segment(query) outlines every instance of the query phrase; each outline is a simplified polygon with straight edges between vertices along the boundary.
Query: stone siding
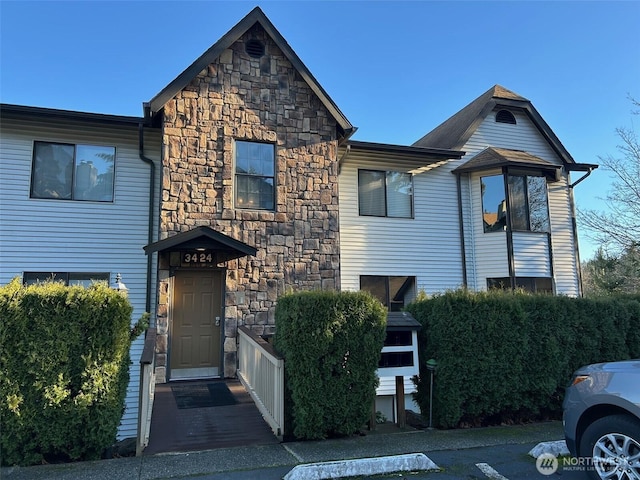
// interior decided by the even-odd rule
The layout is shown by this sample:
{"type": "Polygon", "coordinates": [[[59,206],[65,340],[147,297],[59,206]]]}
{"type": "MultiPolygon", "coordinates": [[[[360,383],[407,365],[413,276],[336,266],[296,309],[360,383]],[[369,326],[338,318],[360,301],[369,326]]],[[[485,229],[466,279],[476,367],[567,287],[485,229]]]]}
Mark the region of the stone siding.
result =
{"type": "MultiPolygon", "coordinates": [[[[227,262],[224,341],[224,376],[234,376],[236,371],[236,334],[238,325],[248,325],[259,334],[274,333],[274,314],[277,298],[285,292],[315,289],[339,289],[339,251],[337,126],[335,120],[281,51],[261,27],[257,24],[221,55],[164,107],[162,192],[160,230],[163,238],[204,225],[257,248],[257,255],[227,262]],[[276,145],[275,168],[275,211],[238,209],[234,205],[234,140],[269,142],[276,145]],[[257,60],[245,53],[245,41],[256,38],[265,44],[265,55],[257,60]]],[[[158,379],[163,382],[168,344],[169,319],[167,313],[171,295],[171,274],[167,262],[160,261],[158,324],[158,379]]]]}

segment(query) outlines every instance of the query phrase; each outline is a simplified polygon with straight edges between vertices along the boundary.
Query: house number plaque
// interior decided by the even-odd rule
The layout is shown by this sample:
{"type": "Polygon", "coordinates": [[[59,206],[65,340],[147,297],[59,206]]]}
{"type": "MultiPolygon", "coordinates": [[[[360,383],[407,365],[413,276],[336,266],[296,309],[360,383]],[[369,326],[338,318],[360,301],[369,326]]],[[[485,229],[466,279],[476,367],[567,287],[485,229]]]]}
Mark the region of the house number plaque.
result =
{"type": "Polygon", "coordinates": [[[182,253],[182,265],[205,265],[214,264],[216,259],[215,255],[212,251],[208,250],[202,251],[192,250],[194,251],[186,251],[182,253]]]}

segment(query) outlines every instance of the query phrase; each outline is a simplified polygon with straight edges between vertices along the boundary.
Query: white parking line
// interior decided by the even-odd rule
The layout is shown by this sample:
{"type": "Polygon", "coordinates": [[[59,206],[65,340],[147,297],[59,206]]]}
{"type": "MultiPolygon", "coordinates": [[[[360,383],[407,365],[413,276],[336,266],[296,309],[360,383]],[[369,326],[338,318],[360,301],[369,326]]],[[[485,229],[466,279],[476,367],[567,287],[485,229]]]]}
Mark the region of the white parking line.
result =
{"type": "Polygon", "coordinates": [[[476,466],[478,468],[490,479],[495,480],[509,480],[486,463],[477,463],[476,466]]]}

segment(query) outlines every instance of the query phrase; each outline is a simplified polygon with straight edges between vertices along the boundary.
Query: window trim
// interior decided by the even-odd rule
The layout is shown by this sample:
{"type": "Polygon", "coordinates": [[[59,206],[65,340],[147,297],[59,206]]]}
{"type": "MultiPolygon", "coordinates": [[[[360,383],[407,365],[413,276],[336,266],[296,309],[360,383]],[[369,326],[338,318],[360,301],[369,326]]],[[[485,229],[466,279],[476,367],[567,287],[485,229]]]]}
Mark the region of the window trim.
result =
{"type": "Polygon", "coordinates": [[[30,179],[30,187],[29,198],[36,200],[49,200],[60,201],[83,202],[110,203],[115,203],[116,166],[117,156],[117,146],[111,145],[92,143],[79,143],[61,142],[45,140],[34,140],[32,146],[31,172],[30,179]],[[90,199],[74,198],[76,177],[77,161],[77,151],[79,146],[90,147],[100,147],[113,149],[113,178],[111,184],[111,200],[106,200],[90,199]],[[34,189],[36,174],[35,161],[36,163],[36,146],[39,144],[47,145],[68,146],[73,147],[73,163],[71,175],[70,198],[59,198],[43,196],[36,196],[34,189]]]}
{"type": "Polygon", "coordinates": [[[234,186],[234,193],[233,198],[234,204],[234,208],[245,210],[276,211],[277,201],[277,186],[276,182],[277,176],[277,147],[276,143],[255,141],[243,139],[234,139],[233,144],[233,164],[234,186]],[[237,148],[237,144],[241,142],[244,143],[253,144],[268,145],[272,147],[273,175],[271,176],[259,175],[247,173],[238,173],[237,164],[238,153],[237,148]],[[238,177],[271,179],[273,183],[273,205],[269,208],[265,208],[258,206],[240,206],[238,200],[238,177]]]}
{"type": "Polygon", "coordinates": [[[359,216],[382,218],[407,219],[415,219],[414,196],[414,181],[413,176],[411,173],[398,170],[381,170],[366,168],[359,168],[358,171],[357,185],[358,193],[358,212],[359,216]],[[384,206],[385,214],[381,215],[362,213],[362,208],[360,198],[360,180],[361,172],[372,172],[384,174],[384,206]],[[410,204],[410,216],[390,216],[388,212],[389,211],[388,198],[388,173],[398,173],[408,175],[411,183],[410,204]]]}

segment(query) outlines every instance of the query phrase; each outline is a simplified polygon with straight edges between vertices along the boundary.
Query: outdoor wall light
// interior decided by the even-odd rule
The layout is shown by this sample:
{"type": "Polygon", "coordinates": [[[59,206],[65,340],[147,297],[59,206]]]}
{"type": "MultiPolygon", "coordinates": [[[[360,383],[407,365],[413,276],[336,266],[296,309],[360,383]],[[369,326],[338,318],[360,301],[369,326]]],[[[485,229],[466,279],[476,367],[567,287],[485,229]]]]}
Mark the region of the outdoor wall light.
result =
{"type": "Polygon", "coordinates": [[[122,277],[120,273],[117,273],[115,280],[114,287],[112,288],[117,291],[122,292],[126,295],[128,291],[128,289],[124,283],[122,281],[122,277]]]}

